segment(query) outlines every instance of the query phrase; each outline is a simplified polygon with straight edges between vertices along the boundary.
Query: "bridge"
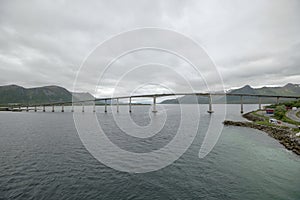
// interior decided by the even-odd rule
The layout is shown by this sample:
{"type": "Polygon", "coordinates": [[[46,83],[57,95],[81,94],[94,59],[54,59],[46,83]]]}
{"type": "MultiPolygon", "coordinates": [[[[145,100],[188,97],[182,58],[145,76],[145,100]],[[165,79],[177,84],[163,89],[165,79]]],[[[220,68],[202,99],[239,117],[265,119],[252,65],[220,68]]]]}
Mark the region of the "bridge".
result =
{"type": "Polygon", "coordinates": [[[261,98],[276,98],[276,104],[279,104],[279,98],[290,99],[299,99],[300,96],[295,96],[273,95],[249,94],[243,94],[221,93],[164,93],[162,94],[149,94],[139,95],[123,96],[115,97],[97,98],[88,100],[84,100],[64,102],[53,102],[37,104],[25,104],[11,105],[9,110],[16,111],[22,111],[21,107],[25,107],[27,112],[30,110],[34,110],[36,113],[38,107],[43,107],[42,111],[46,113],[46,107],[52,107],[52,112],[55,112],[55,106],[61,106],[61,112],[65,112],[64,106],[68,105],[72,105],[71,112],[74,112],[74,105],[79,103],[82,107],[82,112],[85,112],[84,108],[85,104],[89,103],[93,103],[93,112],[96,112],[95,103],[100,101],[103,102],[104,100],[104,112],[107,113],[107,105],[115,105],[117,109],[117,112],[119,112],[119,104],[120,106],[119,99],[128,99],[129,101],[128,105],[130,114],[132,111],[132,98],[153,98],[152,108],[152,112],[156,113],[157,111],[156,107],[157,101],[156,99],[160,97],[177,96],[191,95],[198,96],[204,96],[208,98],[208,113],[212,113],[214,112],[212,108],[213,103],[212,100],[212,96],[236,96],[240,97],[240,112],[243,113],[245,108],[243,108],[244,104],[243,99],[245,96],[252,97],[256,97],[258,100],[258,109],[262,109],[261,104],[262,106],[261,98]],[[106,103],[110,100],[110,104],[106,103]],[[117,103],[112,103],[113,100],[117,103]]]}

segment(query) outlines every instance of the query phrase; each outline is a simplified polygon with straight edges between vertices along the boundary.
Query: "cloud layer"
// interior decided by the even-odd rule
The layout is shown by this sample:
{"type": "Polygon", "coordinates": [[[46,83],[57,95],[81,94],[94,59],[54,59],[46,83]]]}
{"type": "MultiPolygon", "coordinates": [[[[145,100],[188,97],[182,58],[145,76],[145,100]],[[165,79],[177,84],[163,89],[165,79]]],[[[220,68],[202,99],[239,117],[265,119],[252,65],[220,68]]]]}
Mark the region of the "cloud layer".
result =
{"type": "MultiPolygon", "coordinates": [[[[53,84],[62,86],[71,90],[77,72],[82,62],[87,56],[98,44],[119,33],[133,29],[145,27],[156,27],[174,30],[190,37],[200,44],[215,63],[223,79],[225,88],[233,87],[249,84],[254,86],[269,85],[282,85],[290,82],[299,83],[300,73],[300,2],[296,0],[242,1],[176,1],[172,0],[166,1],[157,0],[149,1],[140,0],[122,1],[36,1],[20,1],[9,0],[0,2],[0,85],[7,84],[18,84],[28,87],[53,84]]],[[[86,80],[82,85],[81,90],[91,92],[99,96],[108,95],[114,91],[114,82],[127,70],[120,70],[124,65],[133,67],[137,64],[163,62],[167,60],[169,65],[177,72],[187,77],[192,84],[199,87],[199,91],[204,90],[204,80],[194,74],[187,64],[169,55],[146,51],[129,55],[115,64],[110,70],[102,84],[97,86],[89,84],[89,74],[86,74],[86,80]]],[[[149,86],[140,87],[148,80],[152,80],[153,84],[157,84],[169,86],[179,91],[183,91],[187,89],[181,79],[167,69],[149,65],[124,76],[122,84],[117,92],[121,94],[134,91],[138,88],[142,93],[165,91],[149,86]]],[[[204,69],[203,73],[209,76],[210,71],[204,69]]]]}

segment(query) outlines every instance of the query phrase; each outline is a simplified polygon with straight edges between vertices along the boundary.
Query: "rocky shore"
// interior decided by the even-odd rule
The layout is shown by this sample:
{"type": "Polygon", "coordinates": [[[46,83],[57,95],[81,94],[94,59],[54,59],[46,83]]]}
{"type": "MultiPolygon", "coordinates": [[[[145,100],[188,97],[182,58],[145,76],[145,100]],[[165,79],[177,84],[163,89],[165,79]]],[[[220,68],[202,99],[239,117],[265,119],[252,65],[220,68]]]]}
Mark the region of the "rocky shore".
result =
{"type": "Polygon", "coordinates": [[[265,118],[255,115],[250,112],[249,113],[243,114],[243,117],[249,120],[254,122],[261,121],[266,121],[265,118]]]}
{"type": "MultiPolygon", "coordinates": [[[[276,139],[277,140],[288,149],[292,151],[298,155],[300,155],[300,138],[296,136],[294,132],[290,130],[285,128],[277,127],[270,126],[257,124],[253,122],[244,122],[230,121],[226,120],[222,123],[224,123],[224,125],[237,126],[252,128],[260,130],[265,132],[270,136],[276,139]]],[[[249,115],[247,116],[255,117],[257,117],[253,115],[249,115]]]]}

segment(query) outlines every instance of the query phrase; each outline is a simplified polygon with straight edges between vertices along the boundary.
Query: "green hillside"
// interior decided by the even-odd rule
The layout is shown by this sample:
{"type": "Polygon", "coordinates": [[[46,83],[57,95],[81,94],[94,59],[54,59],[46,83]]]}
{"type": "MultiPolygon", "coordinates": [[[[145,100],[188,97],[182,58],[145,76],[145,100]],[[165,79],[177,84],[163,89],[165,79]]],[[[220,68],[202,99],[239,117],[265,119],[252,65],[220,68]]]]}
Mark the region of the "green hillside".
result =
{"type": "MultiPolygon", "coordinates": [[[[26,88],[16,85],[9,85],[5,86],[0,86],[0,104],[2,105],[13,104],[34,104],[38,103],[61,102],[71,102],[72,100],[72,93],[64,88],[63,87],[55,86],[48,86],[33,88],[26,88]]],[[[94,98],[93,96],[88,93],[74,93],[74,98],[82,100],[85,99],[90,98],[88,99],[94,98]]]]}
{"type": "MultiPolygon", "coordinates": [[[[297,96],[300,96],[300,88],[299,84],[292,84],[290,83],[282,87],[272,87],[252,88],[251,86],[247,85],[241,88],[232,90],[227,93],[232,94],[251,94],[272,95],[297,96]]],[[[162,104],[178,104],[179,101],[185,104],[189,104],[193,102],[193,97],[189,96],[184,96],[177,99],[171,99],[163,101],[162,104]]],[[[232,104],[236,103],[240,103],[240,97],[238,96],[227,96],[226,98],[226,102],[232,104]]],[[[245,103],[258,103],[258,98],[256,97],[246,97],[246,95],[243,99],[244,104],[245,103]]],[[[261,101],[263,103],[274,103],[276,102],[276,98],[262,98],[261,101]]],[[[206,104],[208,103],[208,99],[207,97],[199,96],[198,99],[198,103],[202,104],[206,104]]],[[[224,102],[224,99],[218,99],[220,100],[215,100],[214,103],[219,103],[224,102]]],[[[280,99],[280,102],[289,101],[292,99],[280,99]]]]}

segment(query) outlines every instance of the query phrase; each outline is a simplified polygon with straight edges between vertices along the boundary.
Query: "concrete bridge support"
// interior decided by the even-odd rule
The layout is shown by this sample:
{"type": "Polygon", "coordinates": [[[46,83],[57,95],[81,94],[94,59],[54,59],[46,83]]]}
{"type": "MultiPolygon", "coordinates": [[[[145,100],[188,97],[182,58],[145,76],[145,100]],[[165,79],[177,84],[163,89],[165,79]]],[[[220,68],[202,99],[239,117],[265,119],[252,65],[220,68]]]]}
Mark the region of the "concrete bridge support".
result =
{"type": "Polygon", "coordinates": [[[93,105],[93,113],[97,112],[96,111],[95,102],[93,105]]]}
{"type": "Polygon", "coordinates": [[[209,108],[207,112],[211,114],[215,111],[212,110],[212,99],[211,95],[208,96],[209,100],[209,108]]]}
{"type": "Polygon", "coordinates": [[[157,112],[156,105],[156,96],[153,96],[153,108],[152,112],[155,113],[157,112]]]}
{"type": "Polygon", "coordinates": [[[55,112],[54,105],[52,105],[52,112],[55,112]]]}
{"type": "Polygon", "coordinates": [[[129,111],[131,114],[132,111],[131,98],[130,96],[129,101],[129,111]]]}
{"type": "Polygon", "coordinates": [[[35,112],[37,112],[37,106],[35,106],[34,109],[35,112]]]}
{"type": "Polygon", "coordinates": [[[62,108],[61,112],[64,112],[64,104],[62,104],[62,108]]]}
{"type": "Polygon", "coordinates": [[[45,112],[45,105],[43,105],[43,112],[45,112]]]}
{"type": "Polygon", "coordinates": [[[119,98],[115,99],[117,100],[117,113],[119,113],[119,98]]]}
{"type": "Polygon", "coordinates": [[[107,100],[105,98],[105,111],[103,112],[107,113],[107,100]]]}
{"type": "Polygon", "coordinates": [[[259,110],[262,110],[261,103],[261,97],[258,97],[259,110]]]}
{"type": "Polygon", "coordinates": [[[244,113],[243,104],[243,96],[240,96],[240,101],[241,107],[241,111],[240,111],[242,115],[244,113]]]}

